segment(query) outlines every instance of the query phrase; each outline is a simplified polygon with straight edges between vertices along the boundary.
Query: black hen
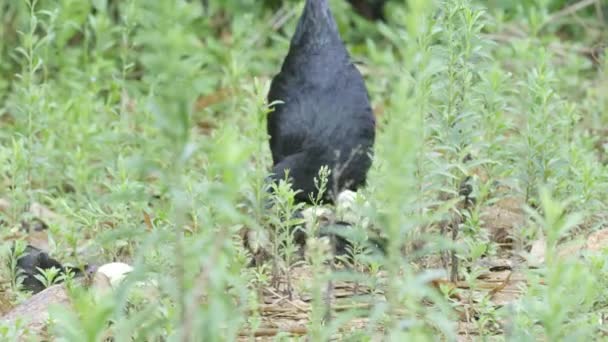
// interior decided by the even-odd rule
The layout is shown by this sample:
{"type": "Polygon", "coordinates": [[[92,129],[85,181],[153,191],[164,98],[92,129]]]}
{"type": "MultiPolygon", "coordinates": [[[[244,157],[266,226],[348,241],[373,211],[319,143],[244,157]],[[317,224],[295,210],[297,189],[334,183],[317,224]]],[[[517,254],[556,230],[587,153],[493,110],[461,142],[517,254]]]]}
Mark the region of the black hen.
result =
{"type": "Polygon", "coordinates": [[[357,13],[369,20],[378,20],[385,21],[384,6],[387,0],[348,0],[348,1],[357,13]]]}
{"type": "Polygon", "coordinates": [[[77,268],[65,267],[58,261],[49,256],[47,253],[29,244],[17,261],[17,267],[23,280],[22,285],[25,290],[33,292],[35,294],[45,289],[45,285],[36,276],[42,276],[41,270],[47,270],[51,268],[56,268],[61,276],[69,272],[73,272],[76,275],[81,275],[81,270],[77,268]]]}
{"type": "Polygon", "coordinates": [[[274,180],[283,179],[287,169],[294,189],[303,190],[296,196],[296,200],[308,202],[310,194],[318,194],[313,180],[322,166],[327,165],[332,170],[325,199],[331,203],[334,190],[341,191],[345,189],[355,190],[365,184],[366,176],[372,162],[370,157],[375,137],[375,122],[366,88],[362,76],[352,63],[338,32],[337,27],[326,0],[307,0],[280,73],[273,79],[268,96],[268,102],[281,101],[268,116],[268,130],[274,166],[272,170],[274,180]]]}

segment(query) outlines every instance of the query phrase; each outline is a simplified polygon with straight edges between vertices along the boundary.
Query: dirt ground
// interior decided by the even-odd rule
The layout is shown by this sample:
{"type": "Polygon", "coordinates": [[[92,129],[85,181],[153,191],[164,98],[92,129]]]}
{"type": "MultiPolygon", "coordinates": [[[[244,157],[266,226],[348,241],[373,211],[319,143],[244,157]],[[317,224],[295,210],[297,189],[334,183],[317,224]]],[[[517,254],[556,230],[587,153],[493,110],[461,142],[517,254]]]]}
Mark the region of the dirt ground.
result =
{"type": "MultiPolygon", "coordinates": [[[[449,292],[449,298],[457,314],[459,341],[470,341],[478,337],[479,325],[476,309],[480,302],[497,309],[514,302],[524,293],[527,283],[526,273],[528,269],[541,267],[544,262],[545,242],[542,236],[527,249],[517,250],[514,245],[517,232],[526,222],[521,200],[514,198],[506,198],[482,210],[481,216],[489,237],[499,246],[498,257],[482,259],[474,265],[479,271],[473,285],[464,281],[451,282],[446,279],[434,279],[431,284],[439,291],[449,292]]],[[[303,336],[307,334],[312,311],[312,298],[309,285],[313,276],[311,267],[303,263],[290,271],[291,291],[287,291],[287,279],[283,276],[275,286],[262,288],[256,315],[259,319],[255,327],[249,326],[242,331],[240,340],[247,341],[253,339],[261,341],[272,340],[279,335],[303,336]]],[[[335,341],[354,332],[366,332],[374,340],[382,340],[381,324],[375,324],[372,328],[365,312],[370,312],[373,306],[386,301],[382,288],[384,273],[376,274],[378,287],[373,289],[357,283],[344,281],[332,283],[332,294],[331,309],[334,314],[355,309],[361,312],[360,317],[352,319],[342,326],[339,333],[334,336],[335,341]]],[[[43,333],[44,325],[40,323],[48,318],[45,311],[51,303],[65,303],[69,300],[60,285],[56,285],[14,307],[5,290],[0,291],[0,313],[4,322],[13,322],[20,317],[32,317],[33,313],[41,317],[30,324],[30,329],[43,333]]],[[[583,250],[598,251],[608,245],[608,229],[603,229],[577,240],[573,240],[560,245],[558,256],[577,258],[583,250]]],[[[26,229],[8,237],[4,241],[23,239],[42,249],[48,248],[43,229],[26,229]]],[[[46,221],[65,220],[40,204],[30,205],[31,214],[42,224],[46,221]]],[[[504,332],[500,321],[496,326],[486,330],[499,335],[504,332]]],[[[6,211],[11,206],[8,201],[0,199],[0,210],[6,211]]],[[[8,284],[4,283],[1,287],[6,290],[8,284]]]]}

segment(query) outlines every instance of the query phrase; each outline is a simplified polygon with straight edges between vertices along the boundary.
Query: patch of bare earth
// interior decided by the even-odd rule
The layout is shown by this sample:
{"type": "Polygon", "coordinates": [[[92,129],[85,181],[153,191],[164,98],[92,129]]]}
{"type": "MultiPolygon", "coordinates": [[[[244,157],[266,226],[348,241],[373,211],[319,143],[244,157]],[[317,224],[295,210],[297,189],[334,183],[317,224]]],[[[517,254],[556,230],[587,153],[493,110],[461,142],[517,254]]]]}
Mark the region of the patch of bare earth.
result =
{"type": "MultiPolygon", "coordinates": [[[[513,237],[526,222],[522,200],[511,196],[482,209],[481,215],[484,227],[493,241],[501,247],[497,257],[483,259],[470,266],[475,268],[477,277],[469,282],[461,281],[451,282],[445,279],[434,279],[430,284],[438,289],[448,290],[457,317],[458,341],[470,341],[478,339],[482,328],[485,334],[502,335],[502,322],[493,322],[491,327],[481,325],[479,321],[481,304],[485,310],[498,309],[517,301],[524,292],[527,285],[526,271],[530,267],[538,267],[543,264],[544,244],[542,238],[535,242],[525,259],[513,250],[513,237]]],[[[260,292],[260,301],[251,316],[253,322],[255,317],[259,318],[255,326],[249,325],[242,330],[239,340],[246,341],[253,339],[259,341],[274,340],[278,335],[297,336],[308,335],[313,306],[310,286],[314,277],[312,269],[305,264],[291,269],[288,279],[292,285],[289,292],[286,277],[279,278],[278,285],[263,288],[260,292]]],[[[347,321],[343,322],[333,337],[335,341],[356,332],[365,332],[374,341],[384,339],[381,322],[370,322],[369,316],[375,305],[387,301],[382,291],[386,276],[381,272],[375,278],[378,287],[374,288],[350,281],[337,281],[333,283],[331,303],[332,317],[337,317],[344,311],[358,312],[347,321]]],[[[48,318],[47,307],[49,303],[66,302],[63,286],[53,286],[15,307],[10,298],[0,292],[0,312],[2,322],[14,322],[35,312],[39,318],[34,320],[31,330],[42,332],[48,318]]],[[[557,254],[563,257],[577,257],[586,252],[599,252],[608,247],[608,229],[594,231],[587,237],[560,245],[557,254]]],[[[43,221],[65,220],[40,205],[31,205],[30,210],[33,217],[43,221]]],[[[11,204],[0,198],[0,210],[7,211],[11,204]]],[[[30,240],[22,231],[11,239],[23,238],[30,240]]],[[[396,314],[405,316],[406,312],[396,314]]]]}
{"type": "MultiPolygon", "coordinates": [[[[486,336],[493,334],[498,337],[504,333],[503,326],[505,322],[492,322],[490,326],[481,327],[479,310],[483,302],[484,310],[495,310],[516,302],[524,293],[528,284],[526,273],[529,268],[537,268],[544,264],[544,242],[542,238],[534,243],[531,250],[523,251],[526,257],[521,256],[522,252],[514,249],[515,238],[520,230],[527,222],[523,199],[516,197],[506,197],[482,209],[481,218],[491,240],[499,246],[498,257],[485,258],[471,266],[476,268],[477,276],[472,282],[457,281],[453,282],[443,279],[433,281],[431,285],[449,290],[451,302],[457,314],[458,341],[473,341],[479,339],[482,327],[486,336]]],[[[249,327],[243,331],[240,340],[245,341],[254,338],[258,341],[271,341],[279,335],[303,336],[309,333],[308,329],[312,309],[311,296],[306,291],[306,287],[298,284],[310,284],[313,277],[308,266],[300,266],[290,272],[290,279],[295,284],[291,299],[282,289],[274,289],[268,288],[263,291],[263,300],[257,311],[261,323],[255,328],[249,327]]],[[[372,340],[383,340],[382,326],[376,325],[370,330],[370,322],[365,312],[371,312],[374,305],[385,301],[381,288],[373,290],[352,282],[340,282],[334,284],[332,306],[334,316],[346,310],[358,310],[361,314],[343,324],[333,338],[338,340],[352,332],[367,332],[372,340]]],[[[558,249],[558,255],[563,258],[580,256],[584,251],[599,252],[608,247],[608,229],[592,232],[588,237],[563,243],[558,249]]]]}

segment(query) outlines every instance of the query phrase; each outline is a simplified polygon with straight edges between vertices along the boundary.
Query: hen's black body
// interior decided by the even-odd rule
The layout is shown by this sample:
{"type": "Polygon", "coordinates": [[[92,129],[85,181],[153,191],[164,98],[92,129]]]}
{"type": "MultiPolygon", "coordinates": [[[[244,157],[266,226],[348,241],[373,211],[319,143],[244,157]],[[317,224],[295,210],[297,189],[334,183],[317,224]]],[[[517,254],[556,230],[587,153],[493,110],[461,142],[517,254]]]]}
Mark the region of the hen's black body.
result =
{"type": "Polygon", "coordinates": [[[348,0],[348,1],[357,13],[369,20],[385,20],[384,11],[384,6],[387,0],[348,0]]]}
{"type": "Polygon", "coordinates": [[[47,253],[29,244],[25,249],[23,253],[19,258],[16,265],[22,279],[22,285],[25,290],[33,292],[35,294],[45,289],[45,285],[36,277],[44,275],[40,270],[44,271],[53,268],[57,269],[60,275],[64,275],[69,272],[71,272],[75,275],[81,275],[81,270],[77,268],[65,267],[58,261],[49,256],[47,253]]]}
{"type": "MultiPolygon", "coordinates": [[[[375,122],[362,76],[352,63],[338,32],[337,27],[326,0],[307,0],[280,73],[273,79],[268,96],[269,102],[281,101],[268,116],[268,130],[274,166],[272,172],[275,180],[284,178],[287,168],[294,188],[302,191],[295,198],[300,201],[308,201],[310,193],[316,194],[314,179],[323,165],[328,165],[332,172],[328,186],[328,195],[333,194],[333,190],[356,189],[365,183],[366,175],[371,165],[370,153],[375,139],[375,122]]],[[[331,196],[326,196],[326,200],[331,201],[331,196]]]]}

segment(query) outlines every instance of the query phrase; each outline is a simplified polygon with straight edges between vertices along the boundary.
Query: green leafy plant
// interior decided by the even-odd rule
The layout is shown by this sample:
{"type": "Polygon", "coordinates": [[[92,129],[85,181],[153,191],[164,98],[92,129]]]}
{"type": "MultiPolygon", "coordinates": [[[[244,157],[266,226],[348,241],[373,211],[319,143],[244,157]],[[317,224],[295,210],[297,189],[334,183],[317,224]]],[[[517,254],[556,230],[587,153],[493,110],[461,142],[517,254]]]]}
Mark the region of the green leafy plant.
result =
{"type": "MultiPolygon", "coordinates": [[[[67,279],[72,306],[51,309],[52,325],[43,338],[32,331],[25,337],[78,340],[233,340],[266,334],[282,339],[305,333],[309,339],[396,340],[458,339],[457,334],[478,334],[481,339],[549,340],[602,338],[606,301],[606,252],[580,250],[580,259],[563,259],[563,244],[580,241],[606,226],[607,190],[608,63],[606,57],[606,6],[599,1],[566,1],[388,0],[384,9],[386,21],[371,22],[357,16],[348,1],[329,0],[343,40],[366,81],[378,123],[373,167],[350,215],[334,212],[351,227],[313,220],[306,227],[296,213],[309,207],[296,204],[287,181],[272,185],[266,180],[271,166],[266,127],[268,81],[279,69],[304,1],[187,1],[0,1],[0,249],[6,257],[0,268],[0,312],[5,313],[28,298],[21,290],[17,260],[33,238],[25,228],[34,220],[44,220],[50,255],[64,263],[81,265],[120,261],[134,265],[134,272],[105,298],[67,279]],[[533,270],[523,261],[514,261],[514,276],[522,273],[525,282],[507,304],[499,305],[484,280],[487,259],[518,260],[534,245],[543,247],[543,261],[533,270]],[[269,236],[269,261],[249,269],[252,255],[240,238],[245,230],[269,236]],[[304,317],[292,331],[274,330],[267,296],[274,305],[285,305],[304,317]],[[498,212],[515,244],[508,250],[494,239],[489,212],[498,212]],[[348,255],[335,259],[321,232],[349,239],[348,255]],[[300,251],[292,239],[302,228],[308,238],[306,250],[300,251]],[[30,211],[34,202],[62,219],[48,219],[30,211]],[[341,298],[344,283],[353,284],[353,297],[341,298]],[[471,331],[458,330],[461,320],[471,331]]],[[[22,323],[0,327],[1,338],[15,340],[27,329],[22,323]]],[[[315,182],[321,192],[335,195],[325,182],[341,170],[324,169],[315,182]]],[[[38,277],[47,287],[59,279],[56,270],[44,270],[38,277]]],[[[313,197],[311,211],[339,210],[313,197]]]]}

